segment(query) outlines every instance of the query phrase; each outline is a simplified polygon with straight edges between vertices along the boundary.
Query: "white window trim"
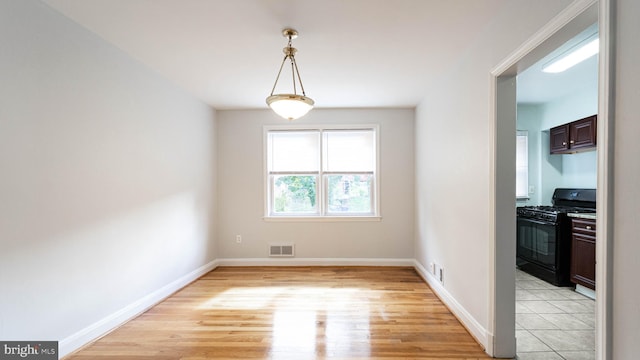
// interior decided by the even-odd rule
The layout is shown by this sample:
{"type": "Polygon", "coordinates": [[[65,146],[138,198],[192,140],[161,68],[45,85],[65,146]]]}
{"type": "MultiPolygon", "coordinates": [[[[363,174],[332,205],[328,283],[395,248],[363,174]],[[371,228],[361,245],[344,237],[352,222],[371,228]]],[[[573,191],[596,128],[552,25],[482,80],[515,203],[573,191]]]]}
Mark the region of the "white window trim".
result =
{"type": "MultiPolygon", "coordinates": [[[[290,124],[286,125],[267,125],[263,126],[263,203],[264,201],[263,218],[265,221],[308,222],[330,222],[353,221],[379,221],[382,219],[380,211],[380,130],[379,124],[336,124],[322,125],[300,124],[290,124]],[[271,131],[285,131],[289,130],[293,131],[312,130],[370,130],[373,129],[375,134],[375,147],[376,157],[374,177],[374,186],[373,215],[352,214],[336,215],[335,214],[327,215],[320,214],[314,215],[271,215],[269,207],[269,190],[268,153],[268,133],[271,131]]],[[[324,196],[318,195],[318,201],[325,202],[324,196]]],[[[324,203],[319,206],[324,207],[324,203]]]]}
{"type": "MultiPolygon", "coordinates": [[[[526,182],[527,182],[525,187],[526,195],[518,195],[516,192],[516,200],[520,200],[521,201],[530,199],[529,194],[529,165],[530,167],[529,160],[529,142],[528,131],[526,130],[517,130],[516,133],[516,137],[523,136],[526,138],[526,147],[525,147],[527,166],[527,173],[526,182]]],[[[516,164],[516,168],[517,170],[517,166],[516,164]]],[[[517,182],[517,178],[516,176],[516,180],[517,182]]]]}

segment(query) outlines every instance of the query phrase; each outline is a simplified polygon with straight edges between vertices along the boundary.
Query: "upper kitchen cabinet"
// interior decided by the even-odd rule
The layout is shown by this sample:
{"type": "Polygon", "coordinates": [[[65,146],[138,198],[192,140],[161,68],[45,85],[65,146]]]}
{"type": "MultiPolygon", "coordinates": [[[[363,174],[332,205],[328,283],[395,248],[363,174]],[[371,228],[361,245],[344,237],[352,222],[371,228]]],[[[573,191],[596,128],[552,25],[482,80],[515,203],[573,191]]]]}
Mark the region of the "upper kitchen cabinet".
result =
{"type": "Polygon", "coordinates": [[[596,147],[596,129],[597,115],[593,115],[570,123],[555,127],[550,129],[550,154],[563,154],[574,153],[580,151],[594,150],[596,147]]]}
{"type": "Polygon", "coordinates": [[[569,148],[569,124],[558,126],[550,129],[550,150],[551,154],[566,153],[569,148]]]}

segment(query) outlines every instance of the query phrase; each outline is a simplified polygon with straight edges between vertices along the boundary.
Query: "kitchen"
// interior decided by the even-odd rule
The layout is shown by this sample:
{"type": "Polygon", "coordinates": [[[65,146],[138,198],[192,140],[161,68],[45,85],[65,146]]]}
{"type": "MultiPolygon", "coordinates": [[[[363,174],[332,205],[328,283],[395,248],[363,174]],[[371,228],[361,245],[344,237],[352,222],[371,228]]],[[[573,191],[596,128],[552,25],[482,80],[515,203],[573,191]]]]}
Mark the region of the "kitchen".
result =
{"type": "Polygon", "coordinates": [[[518,156],[517,215],[516,333],[519,358],[526,358],[534,353],[552,358],[592,358],[594,354],[595,302],[595,219],[597,176],[597,160],[596,117],[598,102],[598,57],[593,55],[563,72],[547,73],[542,70],[557,59],[597,39],[597,24],[594,24],[518,76],[517,135],[518,156]]]}

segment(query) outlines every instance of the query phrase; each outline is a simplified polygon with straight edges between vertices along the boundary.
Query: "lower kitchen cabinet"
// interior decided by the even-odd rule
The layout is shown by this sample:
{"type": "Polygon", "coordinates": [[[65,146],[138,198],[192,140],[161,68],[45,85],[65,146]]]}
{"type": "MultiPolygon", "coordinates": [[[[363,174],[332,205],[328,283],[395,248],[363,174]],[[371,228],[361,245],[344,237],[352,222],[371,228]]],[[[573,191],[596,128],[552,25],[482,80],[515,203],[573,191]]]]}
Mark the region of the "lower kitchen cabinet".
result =
{"type": "Polygon", "coordinates": [[[596,229],[595,220],[591,219],[576,218],[572,218],[572,236],[571,267],[570,278],[573,283],[581,285],[591,289],[595,291],[596,243],[596,229]]]}

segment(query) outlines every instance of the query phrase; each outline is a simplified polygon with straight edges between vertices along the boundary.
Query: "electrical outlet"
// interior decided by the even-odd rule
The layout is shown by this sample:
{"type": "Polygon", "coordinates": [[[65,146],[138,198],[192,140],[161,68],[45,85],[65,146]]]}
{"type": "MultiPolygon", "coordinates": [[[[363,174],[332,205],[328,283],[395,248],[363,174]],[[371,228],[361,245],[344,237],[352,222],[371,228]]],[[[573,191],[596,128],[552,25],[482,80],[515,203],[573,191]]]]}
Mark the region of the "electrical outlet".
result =
{"type": "Polygon", "coordinates": [[[439,279],[440,283],[443,283],[443,268],[440,268],[439,271],[439,279]]]}
{"type": "Polygon", "coordinates": [[[436,268],[435,263],[431,262],[429,265],[429,269],[432,275],[436,275],[436,268]]]}
{"type": "Polygon", "coordinates": [[[236,235],[236,243],[240,244],[242,242],[242,238],[241,235],[236,235]]]}

